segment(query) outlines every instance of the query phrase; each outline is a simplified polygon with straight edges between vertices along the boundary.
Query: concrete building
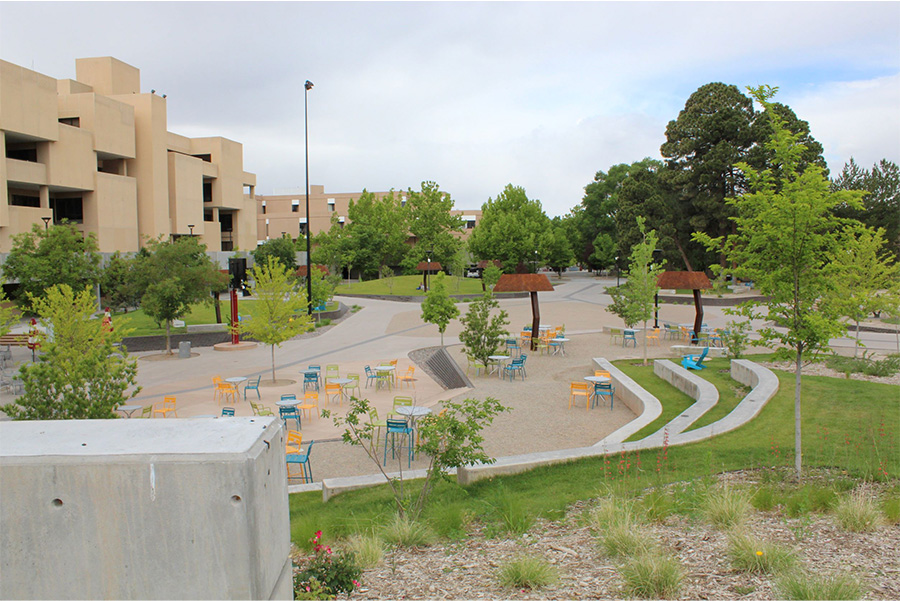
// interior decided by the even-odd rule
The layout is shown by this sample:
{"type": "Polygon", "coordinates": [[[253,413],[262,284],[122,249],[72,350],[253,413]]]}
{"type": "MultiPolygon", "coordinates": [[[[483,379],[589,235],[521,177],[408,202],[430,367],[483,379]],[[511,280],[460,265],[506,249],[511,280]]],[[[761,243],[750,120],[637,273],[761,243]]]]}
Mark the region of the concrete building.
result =
{"type": "Polygon", "coordinates": [[[167,131],[167,99],[153,91],[141,93],[139,69],[111,57],[76,59],[76,79],[58,79],[0,60],[0,146],[3,150],[0,174],[0,252],[9,252],[13,236],[36,225],[68,219],[83,231],[96,233],[100,252],[137,251],[146,238],[198,235],[210,252],[256,247],[256,176],[243,170],[242,144],[221,137],[189,138],[167,131]]]}
{"type": "MultiPolygon", "coordinates": [[[[285,235],[296,238],[306,234],[307,226],[305,193],[302,189],[292,193],[272,195],[256,195],[258,243],[285,235]]],[[[358,198],[362,192],[344,193],[326,193],[323,185],[310,185],[309,209],[310,230],[314,236],[319,233],[330,229],[332,216],[337,216],[339,223],[349,223],[348,210],[350,201],[358,198]]],[[[450,214],[462,216],[465,223],[460,235],[465,239],[481,218],[482,210],[461,210],[453,209],[450,214]]],[[[394,195],[405,202],[407,192],[395,190],[394,195]]],[[[390,192],[372,192],[379,199],[384,198],[390,192]]]]}

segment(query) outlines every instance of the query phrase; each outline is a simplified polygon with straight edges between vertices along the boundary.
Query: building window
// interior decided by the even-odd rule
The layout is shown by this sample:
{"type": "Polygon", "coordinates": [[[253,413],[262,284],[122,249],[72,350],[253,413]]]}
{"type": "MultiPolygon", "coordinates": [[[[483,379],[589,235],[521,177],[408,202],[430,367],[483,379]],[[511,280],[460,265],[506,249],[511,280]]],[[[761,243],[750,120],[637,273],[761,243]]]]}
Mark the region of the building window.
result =
{"type": "Polygon", "coordinates": [[[70,222],[79,224],[83,223],[83,205],[81,196],[74,198],[66,198],[50,199],[50,203],[54,218],[54,223],[59,223],[64,219],[70,222]]]}
{"type": "Polygon", "coordinates": [[[40,208],[40,201],[39,197],[29,196],[18,194],[10,194],[9,204],[12,206],[18,206],[27,207],[40,208]]]}
{"type": "Polygon", "coordinates": [[[67,118],[59,118],[58,121],[59,123],[67,125],[74,127],[80,128],[80,117],[69,117],[67,118]]]}
{"type": "Polygon", "coordinates": [[[38,162],[37,157],[36,143],[14,144],[7,143],[6,150],[6,157],[10,159],[31,162],[38,162]]]}
{"type": "Polygon", "coordinates": [[[201,154],[197,155],[192,155],[196,158],[198,158],[206,162],[211,162],[211,155],[209,154],[201,154]]]}
{"type": "Polygon", "coordinates": [[[299,205],[297,204],[293,204],[292,207],[291,211],[295,213],[299,212],[299,205]]]}
{"type": "Polygon", "coordinates": [[[212,202],[212,182],[203,182],[203,201],[204,203],[208,202],[212,202]]]}
{"type": "Polygon", "coordinates": [[[476,223],[475,220],[471,220],[466,222],[466,229],[474,229],[476,223]]]}
{"type": "Polygon", "coordinates": [[[204,213],[203,218],[204,222],[213,222],[213,213],[210,211],[204,211],[204,213]]]}

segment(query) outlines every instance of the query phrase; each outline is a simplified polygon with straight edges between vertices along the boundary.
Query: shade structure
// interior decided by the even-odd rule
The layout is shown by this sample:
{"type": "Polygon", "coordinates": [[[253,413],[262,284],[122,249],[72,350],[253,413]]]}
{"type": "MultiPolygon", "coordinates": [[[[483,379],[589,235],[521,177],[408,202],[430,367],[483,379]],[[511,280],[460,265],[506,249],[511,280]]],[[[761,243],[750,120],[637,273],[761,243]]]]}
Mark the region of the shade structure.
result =
{"type": "Polygon", "coordinates": [[[426,262],[419,262],[416,269],[423,272],[423,287],[425,292],[429,291],[428,290],[427,277],[430,272],[434,271],[438,271],[442,270],[442,265],[438,262],[426,262]]]}
{"type": "MultiPolygon", "coordinates": [[[[313,271],[317,271],[324,275],[329,274],[329,270],[327,266],[318,264],[314,264],[312,267],[313,271]]],[[[300,265],[297,269],[297,275],[300,277],[307,277],[307,265],[300,265]]]]}
{"type": "Polygon", "coordinates": [[[486,260],[482,260],[477,262],[477,267],[482,270],[486,268],[489,264],[493,263],[497,268],[502,268],[502,262],[498,260],[491,260],[493,261],[486,260]]]}
{"type": "Polygon", "coordinates": [[[675,289],[691,289],[693,294],[695,309],[694,335],[693,340],[697,340],[702,327],[703,313],[700,290],[713,288],[708,278],[704,272],[684,271],[667,271],[660,274],[658,278],[658,284],[660,288],[675,289]]]}
{"type": "Polygon", "coordinates": [[[503,274],[494,288],[494,292],[517,292],[526,291],[530,293],[533,316],[531,347],[532,351],[536,350],[540,324],[540,316],[537,293],[541,291],[550,291],[554,289],[546,275],[542,274],[503,274]]]}

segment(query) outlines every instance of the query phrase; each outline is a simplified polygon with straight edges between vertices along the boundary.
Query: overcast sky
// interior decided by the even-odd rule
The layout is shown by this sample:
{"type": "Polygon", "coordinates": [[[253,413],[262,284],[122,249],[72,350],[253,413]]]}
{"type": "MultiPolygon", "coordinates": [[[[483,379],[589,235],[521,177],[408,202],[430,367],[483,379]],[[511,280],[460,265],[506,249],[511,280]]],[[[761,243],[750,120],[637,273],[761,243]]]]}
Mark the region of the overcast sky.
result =
{"type": "Polygon", "coordinates": [[[308,79],[316,84],[309,94],[310,184],[323,184],[327,192],[418,188],[422,180],[436,181],[464,209],[478,208],[510,183],[524,187],[529,197],[539,199],[549,215],[562,215],[579,203],[596,171],[648,157],[658,158],[667,122],[676,118],[690,94],[703,84],[720,81],[740,87],[765,83],[780,87],[779,99],[810,124],[834,172],[852,156],[866,168],[884,157],[900,163],[900,2],[830,2],[766,3],[462,2],[92,3],[0,2],[0,58],[56,78],[75,78],[75,58],[110,55],[141,69],[141,90],[168,94],[168,130],[191,137],[220,135],[243,143],[245,170],[256,173],[259,194],[304,186],[303,83],[308,79]]]}

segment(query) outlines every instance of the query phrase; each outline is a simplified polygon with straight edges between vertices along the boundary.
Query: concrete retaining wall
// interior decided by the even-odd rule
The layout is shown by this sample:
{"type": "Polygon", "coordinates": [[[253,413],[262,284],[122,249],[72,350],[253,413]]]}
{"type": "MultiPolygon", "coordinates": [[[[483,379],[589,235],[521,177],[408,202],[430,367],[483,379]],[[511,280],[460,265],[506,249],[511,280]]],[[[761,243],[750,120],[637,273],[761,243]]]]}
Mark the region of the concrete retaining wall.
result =
{"type": "Polygon", "coordinates": [[[293,599],[283,431],[277,418],[257,418],[150,420],[141,419],[0,422],[0,598],[245,599],[293,599]]]}
{"type": "Polygon", "coordinates": [[[594,358],[594,362],[599,369],[609,371],[615,387],[615,400],[624,403],[637,417],[596,444],[595,447],[623,441],[657,419],[662,414],[662,406],[656,397],[651,394],[607,360],[603,358],[594,358]]]}
{"type": "Polygon", "coordinates": [[[695,400],[693,404],[659,430],[644,439],[651,442],[662,444],[668,433],[669,438],[682,432],[718,403],[719,395],[717,388],[711,383],[668,360],[655,360],[654,365],[654,373],[674,386],[695,400]]]}

